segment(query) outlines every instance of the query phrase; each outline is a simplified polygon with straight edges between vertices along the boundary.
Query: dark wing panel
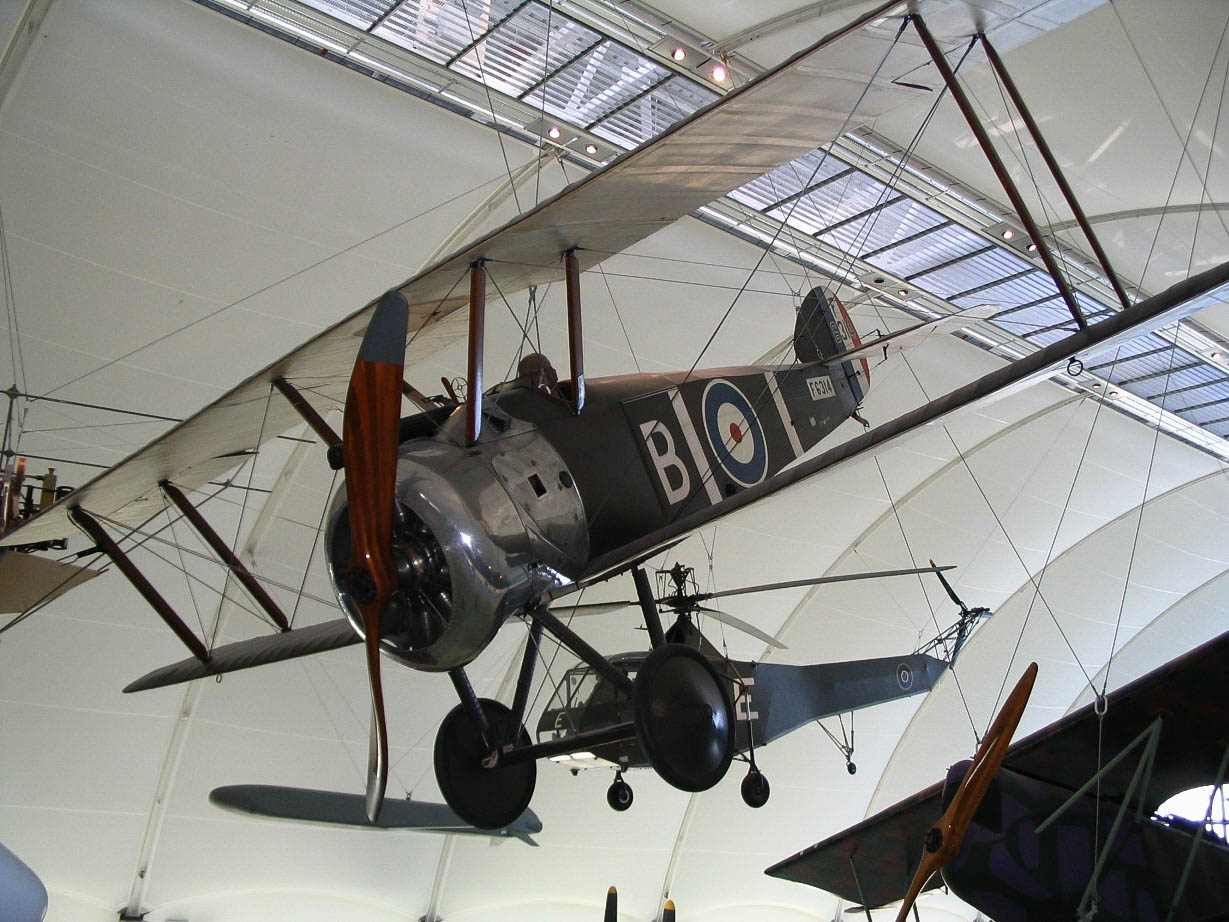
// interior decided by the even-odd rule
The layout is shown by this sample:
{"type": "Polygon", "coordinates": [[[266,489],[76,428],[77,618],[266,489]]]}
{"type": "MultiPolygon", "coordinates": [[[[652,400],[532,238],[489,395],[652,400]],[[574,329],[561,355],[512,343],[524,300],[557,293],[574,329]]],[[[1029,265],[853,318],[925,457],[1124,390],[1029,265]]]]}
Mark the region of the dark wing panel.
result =
{"type": "Polygon", "coordinates": [[[413,829],[453,833],[466,833],[497,837],[505,835],[525,836],[542,831],[541,821],[529,809],[511,825],[501,830],[479,830],[471,826],[445,805],[390,798],[386,800],[377,822],[373,823],[367,819],[364,795],[269,785],[246,784],[221,787],[210,792],[210,801],[215,805],[232,811],[271,818],[305,822],[387,829],[413,829]]]}
{"type": "MultiPolygon", "coordinates": [[[[933,786],[844,831],[766,869],[767,875],[810,885],[832,893],[849,902],[874,908],[899,899],[905,894],[922,853],[925,833],[942,812],[942,783],[933,786]]],[[[942,883],[936,874],[934,887],[942,883]]]]}
{"type": "Polygon", "coordinates": [[[125,694],[189,681],[211,675],[215,675],[323,652],[359,643],[361,639],[346,619],[339,619],[317,625],[231,643],[214,649],[208,662],[193,657],[159,668],[134,681],[124,688],[125,694]]]}
{"type": "MultiPolygon", "coordinates": [[[[1015,771],[1072,789],[1082,786],[1098,768],[1098,735],[1102,733],[1101,746],[1106,762],[1148,728],[1157,717],[1162,718],[1162,729],[1155,763],[1144,798],[1145,806],[1152,810],[1174,793],[1214,782],[1229,739],[1229,709],[1225,704],[1224,691],[1229,685],[1229,631],[1110,694],[1104,719],[1099,718],[1091,704],[1014,744],[1004,763],[1015,771]]],[[[1128,757],[1101,780],[1101,795],[1120,801],[1139,760],[1128,757]]]]}

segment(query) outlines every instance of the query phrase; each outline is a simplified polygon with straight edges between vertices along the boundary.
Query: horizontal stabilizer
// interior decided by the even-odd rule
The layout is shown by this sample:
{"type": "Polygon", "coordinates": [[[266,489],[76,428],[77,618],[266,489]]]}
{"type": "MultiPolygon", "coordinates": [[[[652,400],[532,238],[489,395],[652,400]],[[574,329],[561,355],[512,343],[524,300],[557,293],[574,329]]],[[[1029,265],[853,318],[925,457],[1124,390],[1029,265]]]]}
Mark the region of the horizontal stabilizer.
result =
{"type": "Polygon", "coordinates": [[[421,831],[503,837],[512,836],[533,842],[527,837],[542,830],[542,824],[532,810],[527,810],[509,826],[496,830],[478,829],[467,823],[446,805],[389,798],[384,801],[377,821],[373,824],[367,816],[365,795],[268,785],[245,784],[217,788],[210,792],[210,802],[224,809],[269,818],[303,822],[385,829],[411,829],[421,831]]]}
{"type": "Polygon", "coordinates": [[[985,304],[971,307],[915,324],[873,339],[831,357],[831,363],[858,358],[885,358],[889,354],[918,345],[932,334],[991,317],[1003,310],[1004,306],[1000,304],[985,304]]]}
{"type": "Polygon", "coordinates": [[[41,922],[47,913],[48,905],[48,892],[39,877],[19,858],[4,846],[0,845],[0,918],[0,922],[41,922]]]}
{"type": "Polygon", "coordinates": [[[214,649],[208,661],[203,662],[194,656],[149,672],[124,688],[124,692],[128,693],[162,687],[220,674],[328,651],[360,643],[361,639],[345,618],[316,625],[230,643],[214,649]]]}

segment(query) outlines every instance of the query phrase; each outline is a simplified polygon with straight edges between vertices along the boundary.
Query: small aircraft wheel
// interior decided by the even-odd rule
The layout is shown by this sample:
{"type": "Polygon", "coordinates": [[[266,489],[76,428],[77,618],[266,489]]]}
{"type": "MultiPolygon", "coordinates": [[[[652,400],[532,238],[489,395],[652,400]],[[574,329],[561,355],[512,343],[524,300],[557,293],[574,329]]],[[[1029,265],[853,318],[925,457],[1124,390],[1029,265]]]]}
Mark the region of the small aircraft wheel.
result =
{"type": "Polygon", "coordinates": [[[735,724],[729,683],[719,677],[712,663],[698,649],[674,642],[657,647],[647,657],[637,673],[633,697],[633,714],[637,738],[650,763],[662,778],[676,788],[693,792],[708,790],[723,777],[731,762],[735,747],[735,724]]]}
{"type": "Polygon", "coordinates": [[[770,794],[770,786],[766,777],[758,770],[752,768],[744,778],[741,785],[741,792],[743,800],[749,807],[756,808],[762,807],[768,801],[770,794]]]}
{"type": "MultiPolygon", "coordinates": [[[[496,829],[510,825],[527,809],[536,785],[536,763],[532,760],[500,764],[493,768],[484,767],[483,760],[489,755],[478,731],[463,705],[458,704],[444,719],[437,734],[434,751],[434,763],[437,782],[448,806],[464,820],[477,828],[496,829]]],[[[484,698],[479,701],[494,739],[501,742],[508,739],[513,718],[511,710],[499,702],[484,698]]],[[[517,735],[517,746],[529,746],[528,732],[521,726],[517,735]]]]}
{"type": "Polygon", "coordinates": [[[607,793],[607,801],[611,808],[619,812],[626,811],[631,805],[633,801],[633,792],[630,786],[619,777],[609,787],[607,793]]]}
{"type": "Polygon", "coordinates": [[[857,765],[850,760],[847,764],[847,772],[851,775],[856,774],[857,770],[857,765]]]}

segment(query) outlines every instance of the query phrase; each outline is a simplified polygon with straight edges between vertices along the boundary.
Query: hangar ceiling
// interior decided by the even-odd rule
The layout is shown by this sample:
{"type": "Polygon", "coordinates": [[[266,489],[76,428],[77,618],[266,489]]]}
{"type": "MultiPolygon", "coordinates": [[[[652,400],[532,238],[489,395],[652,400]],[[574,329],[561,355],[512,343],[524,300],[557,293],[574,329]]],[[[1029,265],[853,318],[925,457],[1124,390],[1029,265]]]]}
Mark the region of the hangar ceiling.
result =
{"type": "MultiPolygon", "coordinates": [[[[775,741],[759,758],[775,792],[762,811],[741,804],[736,771],[713,791],[688,797],[645,772],[633,774],[634,808],[616,815],[603,802],[610,774],[543,764],[533,807],[545,826],[535,843],[285,825],[222,813],[206,801],[211,787],[249,781],[360,791],[366,747],[366,683],[354,649],[143,696],[119,693],[134,676],[181,655],[181,648],[114,571],[15,624],[0,637],[0,839],[36,869],[52,891],[51,919],[115,919],[122,909],[161,920],[597,918],[607,885],[619,886],[624,919],[654,919],[668,893],[685,919],[837,919],[845,908],[832,896],[762,876],[765,866],[936,779],[988,722],[1006,673],[1035,657],[1042,669],[1024,731],[1059,716],[1108,671],[1111,688],[1225,628],[1226,473],[1216,408],[1229,367],[1218,347],[1229,331],[1224,304],[1211,304],[1182,339],[1143,343],[1097,374],[1126,393],[1114,401],[1071,379],[1034,387],[753,507],[671,551],[717,587],[936,561],[955,564],[960,595],[996,610],[934,693],[858,714],[854,776],[817,726],[775,741]],[[1154,400],[1188,425],[1158,431],[1154,400]]],[[[462,112],[472,95],[434,103],[260,29],[258,10],[308,15],[295,4],[55,0],[29,4],[36,23],[0,109],[0,206],[11,284],[5,382],[47,399],[21,402],[21,449],[78,485],[246,376],[413,272],[514,168],[537,157],[533,132],[495,132],[462,112]]],[[[1003,48],[1009,65],[1129,287],[1151,293],[1226,258],[1226,173],[1219,125],[1226,19],[1215,4],[1135,2],[1046,4],[1031,13],[1046,25],[1023,30],[1020,4],[977,4],[1019,26],[1003,48]]],[[[893,325],[993,277],[954,280],[900,303],[890,289],[872,303],[856,288],[863,265],[924,290],[900,265],[849,261],[838,245],[882,248],[831,229],[750,276],[762,253],[748,238],[772,236],[773,204],[752,190],[663,231],[585,277],[587,362],[591,375],[689,367],[739,289],[746,288],[703,360],[721,366],[777,355],[792,326],[797,296],[835,267],[849,274],[845,291],[859,328],[893,325]]],[[[335,616],[314,537],[332,479],[317,445],[278,440],[202,506],[303,625],[335,616]]],[[[773,593],[733,610],[789,645],[770,659],[798,663],[907,652],[955,615],[938,585],[906,580],[773,593]]],[[[926,169],[904,176],[922,203],[873,225],[894,240],[926,209],[992,228],[1003,196],[955,110],[941,105],[913,143],[934,94],[930,93],[846,137],[832,153],[875,204],[889,168],[879,153],[913,147],[926,169]]],[[[778,61],[868,4],[679,3],[527,5],[516,15],[624,16],[622,42],[643,58],[651,29],[694,44],[725,42],[736,81],[778,61]]],[[[1003,363],[1027,328],[971,326],[972,335],[939,337],[874,369],[865,415],[878,422],[1003,363]]],[[[155,583],[205,635],[229,641],[261,630],[241,596],[220,603],[223,578],[180,523],[134,552],[155,583]]],[[[395,795],[438,798],[430,765],[434,729],[454,697],[438,677],[387,669],[395,795]]],[[[519,188],[540,198],[584,174],[588,138],[613,146],[628,136],[590,121],[582,143],[519,188]]],[[[472,670],[481,694],[506,690],[525,631],[511,624],[472,670]]],[[[980,60],[961,71],[1007,152],[1018,150],[1017,128],[980,60]]],[[[1014,152],[1009,162],[1074,260],[1084,248],[1065,209],[1014,152]]],[[[632,611],[585,623],[584,636],[610,653],[644,645],[632,611]]],[[[515,360],[522,334],[504,310],[488,334],[488,367],[495,378],[515,360]]],[[[465,367],[457,345],[408,373],[429,394],[465,367]]],[[[560,292],[542,292],[541,343],[550,355],[566,352],[560,292]]],[[[920,904],[923,919],[974,918],[957,900],[933,893],[920,904]]],[[[710,626],[736,656],[765,656],[754,640],[710,626]]],[[[856,212],[780,234],[791,246],[856,212]]],[[[653,58],[661,82],[692,80],[653,58]]],[[[1018,307],[1024,295],[1000,291],[983,299],[1018,307]]],[[[584,600],[626,595],[617,584],[595,588],[584,600]]],[[[312,4],[373,14],[375,3],[312,4]]],[[[513,213],[507,201],[486,218],[490,227],[513,213]]],[[[1108,291],[1088,272],[1089,298],[1108,291]]]]}

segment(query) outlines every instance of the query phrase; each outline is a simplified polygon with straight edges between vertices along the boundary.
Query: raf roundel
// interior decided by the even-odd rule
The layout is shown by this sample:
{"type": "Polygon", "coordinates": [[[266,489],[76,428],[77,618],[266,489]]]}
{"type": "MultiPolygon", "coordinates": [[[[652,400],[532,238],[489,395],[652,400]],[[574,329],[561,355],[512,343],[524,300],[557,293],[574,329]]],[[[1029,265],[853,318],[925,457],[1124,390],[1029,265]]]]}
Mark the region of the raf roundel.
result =
{"type": "Polygon", "coordinates": [[[907,690],[913,685],[913,677],[912,670],[908,663],[900,663],[897,668],[896,673],[897,681],[902,690],[907,690]]]}
{"type": "Polygon", "coordinates": [[[717,461],[730,477],[743,486],[752,486],[762,481],[766,475],[768,463],[767,445],[763,430],[748,399],[735,385],[725,379],[715,379],[705,388],[701,402],[705,433],[717,461]]]}

